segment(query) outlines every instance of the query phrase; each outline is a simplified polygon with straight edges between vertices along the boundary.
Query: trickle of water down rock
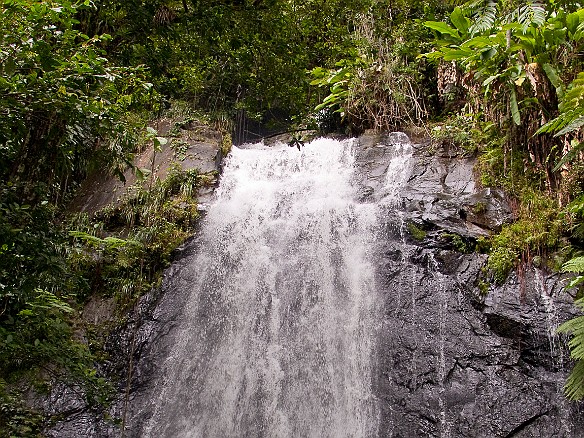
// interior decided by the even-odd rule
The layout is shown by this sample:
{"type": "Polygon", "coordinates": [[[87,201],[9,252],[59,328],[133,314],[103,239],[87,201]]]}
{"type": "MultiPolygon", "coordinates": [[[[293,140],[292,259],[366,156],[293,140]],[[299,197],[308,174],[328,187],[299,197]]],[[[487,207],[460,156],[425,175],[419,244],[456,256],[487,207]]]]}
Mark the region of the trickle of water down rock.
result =
{"type": "MultiPolygon", "coordinates": [[[[427,146],[412,144],[405,134],[395,133],[342,141],[321,138],[301,148],[255,145],[234,149],[227,161],[219,188],[195,239],[187,244],[165,275],[162,287],[144,298],[128,327],[112,337],[109,348],[122,383],[128,375],[128,356],[132,357],[130,388],[122,390],[109,415],[125,419],[124,438],[253,437],[584,437],[584,417],[581,404],[567,402],[561,392],[570,365],[565,338],[557,336],[555,327],[575,314],[572,298],[563,290],[564,278],[532,268],[511,275],[506,284],[478,287],[486,256],[462,251],[460,246],[494,230],[511,217],[501,192],[474,186],[471,159],[442,150],[427,152],[427,146]],[[417,236],[413,224],[426,230],[417,236]],[[480,215],[472,207],[481,204],[480,215]]],[[[48,436],[120,437],[120,429],[85,411],[58,424],[48,436]]]]}

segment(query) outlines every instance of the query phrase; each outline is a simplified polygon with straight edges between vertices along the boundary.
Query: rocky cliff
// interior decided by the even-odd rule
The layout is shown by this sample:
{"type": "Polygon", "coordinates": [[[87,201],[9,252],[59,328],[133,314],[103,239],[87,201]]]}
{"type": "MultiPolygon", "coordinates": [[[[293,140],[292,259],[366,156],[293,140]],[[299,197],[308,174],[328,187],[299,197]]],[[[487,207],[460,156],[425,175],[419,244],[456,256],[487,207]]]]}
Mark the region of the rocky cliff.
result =
{"type": "MultiPolygon", "coordinates": [[[[376,329],[375,364],[371,385],[379,406],[379,437],[437,436],[446,437],[525,437],[541,436],[579,437],[584,429],[581,404],[567,402],[562,394],[562,386],[570,367],[565,338],[558,336],[555,330],[560,323],[574,316],[572,297],[563,290],[564,279],[555,274],[528,266],[512,274],[503,285],[486,284],[483,271],[487,256],[469,251],[478,237],[487,235],[513,218],[502,191],[479,188],[474,181],[472,159],[429,143],[413,145],[413,157],[406,171],[398,175],[404,179],[400,193],[388,192],[385,184],[397,146],[409,142],[404,134],[361,136],[356,150],[357,174],[360,202],[378,204],[382,213],[378,242],[373,250],[377,261],[376,282],[380,299],[381,318],[376,329]]],[[[143,397],[170,351],[164,340],[166,334],[175,329],[186,293],[181,285],[190,282],[187,265],[198,244],[195,238],[178,251],[173,265],[167,270],[162,287],[143,298],[127,325],[111,335],[108,347],[111,360],[103,370],[119,379],[119,395],[107,417],[124,419],[116,425],[101,412],[92,412],[69,393],[60,395],[73,401],[60,410],[68,415],[47,433],[54,437],[120,437],[121,422],[126,427],[125,436],[139,436],[140,424],[147,419],[152,408],[143,397]]]]}
{"type": "MultiPolygon", "coordinates": [[[[474,182],[473,159],[442,149],[430,144],[414,145],[414,162],[405,185],[397,198],[401,217],[396,221],[394,209],[387,207],[386,238],[379,246],[378,284],[383,296],[384,317],[379,331],[377,353],[379,368],[374,385],[382,407],[380,436],[406,437],[417,436],[468,437],[527,437],[542,436],[579,437],[584,429],[581,404],[569,403],[562,394],[562,387],[570,367],[565,338],[556,334],[557,325],[574,316],[573,296],[563,290],[564,278],[528,265],[511,275],[503,285],[483,284],[485,255],[459,252],[461,244],[468,250],[474,240],[500,228],[501,224],[513,220],[503,192],[492,189],[481,189],[474,182]],[[404,224],[413,223],[427,231],[416,239],[404,224]]],[[[379,181],[386,171],[392,143],[406,141],[400,134],[362,138],[359,153],[365,202],[385,202],[379,181]]]]}

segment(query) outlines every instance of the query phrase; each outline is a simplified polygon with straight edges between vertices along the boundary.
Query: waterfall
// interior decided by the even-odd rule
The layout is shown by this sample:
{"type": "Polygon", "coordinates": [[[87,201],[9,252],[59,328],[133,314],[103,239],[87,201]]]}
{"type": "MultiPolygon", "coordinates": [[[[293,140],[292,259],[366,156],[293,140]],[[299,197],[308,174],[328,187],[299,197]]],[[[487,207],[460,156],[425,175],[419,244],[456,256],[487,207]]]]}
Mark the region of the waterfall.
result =
{"type": "Polygon", "coordinates": [[[373,249],[375,245],[377,217],[375,204],[359,203],[354,174],[354,141],[319,139],[298,150],[285,145],[266,147],[261,144],[234,149],[227,161],[217,196],[204,221],[198,239],[200,250],[182,274],[191,291],[173,336],[171,353],[162,365],[152,404],[153,413],[145,428],[145,437],[291,437],[355,437],[376,436],[378,426],[378,407],[372,389],[373,354],[379,307],[374,282],[373,249]]]}
{"type": "Polygon", "coordinates": [[[556,335],[556,326],[574,315],[572,296],[563,292],[560,277],[546,275],[544,269],[528,269],[484,290],[486,255],[461,251],[457,240],[465,239],[463,249],[486,231],[466,218],[477,204],[490,217],[484,224],[497,224],[507,209],[502,197],[490,190],[475,191],[471,160],[432,153],[422,144],[412,144],[404,133],[388,133],[344,141],[321,139],[301,147],[250,145],[234,148],[226,162],[220,185],[194,238],[179,249],[160,286],[141,298],[128,325],[114,335],[107,347],[118,370],[129,364],[125,392],[114,400],[107,416],[95,409],[79,409],[83,402],[59,390],[50,395],[56,406],[73,406],[71,413],[45,434],[53,438],[103,438],[328,437],[353,438],[418,436],[448,438],[487,436],[580,436],[584,423],[580,405],[567,402],[562,393],[568,357],[564,338],[556,335]],[[123,430],[113,420],[120,418],[123,430]]]}

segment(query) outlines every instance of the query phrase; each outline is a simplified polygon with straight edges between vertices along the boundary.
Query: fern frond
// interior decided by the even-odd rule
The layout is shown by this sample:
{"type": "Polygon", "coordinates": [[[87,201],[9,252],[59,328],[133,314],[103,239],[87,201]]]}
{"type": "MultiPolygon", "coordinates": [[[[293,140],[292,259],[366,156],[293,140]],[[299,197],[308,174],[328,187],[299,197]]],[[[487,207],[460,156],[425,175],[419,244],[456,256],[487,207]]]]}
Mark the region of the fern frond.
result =
{"type": "Polygon", "coordinates": [[[584,329],[584,316],[580,316],[567,321],[560,325],[557,329],[558,333],[573,334],[575,333],[575,331],[584,329]]]}
{"type": "Polygon", "coordinates": [[[541,2],[537,1],[528,1],[525,5],[521,6],[515,11],[513,15],[517,16],[517,21],[521,24],[523,33],[525,33],[529,27],[533,25],[537,27],[541,26],[545,23],[546,19],[546,10],[544,6],[541,2]]]}
{"type": "Polygon", "coordinates": [[[497,2],[489,1],[474,12],[473,19],[474,17],[474,23],[470,26],[469,31],[472,37],[473,35],[492,29],[495,23],[496,19],[497,7],[497,2]]]}
{"type": "Polygon", "coordinates": [[[576,364],[568,378],[564,387],[565,395],[571,400],[581,400],[584,396],[584,360],[579,360],[576,364]]]}
{"type": "Polygon", "coordinates": [[[485,2],[484,0],[472,0],[467,2],[460,6],[460,7],[466,15],[473,15],[478,9],[482,7],[485,2]]]}
{"type": "Polygon", "coordinates": [[[571,353],[571,357],[578,360],[584,360],[584,322],[580,321],[579,325],[575,329],[577,330],[573,331],[573,336],[568,344],[571,353]]]}
{"type": "Polygon", "coordinates": [[[584,297],[582,298],[580,298],[574,301],[574,303],[580,310],[584,312],[584,297]]]}
{"type": "Polygon", "coordinates": [[[581,257],[576,257],[569,260],[562,266],[562,271],[565,272],[577,273],[578,274],[584,273],[584,256],[579,256],[581,257]]]}
{"type": "MultiPolygon", "coordinates": [[[[564,391],[567,397],[572,400],[579,400],[584,398],[584,316],[580,316],[563,323],[558,329],[558,333],[563,333],[572,334],[573,336],[569,343],[571,357],[577,361],[576,364],[568,378],[564,387],[564,391]]],[[[573,303],[581,310],[584,311],[584,298],[580,298],[573,303]]],[[[582,259],[578,263],[584,264],[584,257],[577,257],[569,261],[571,262],[577,259],[582,259]]]]}
{"type": "MultiPolygon", "coordinates": [[[[565,165],[565,164],[570,162],[577,158],[584,149],[584,142],[583,142],[576,145],[562,157],[558,163],[554,166],[553,171],[557,171],[565,165]]],[[[560,135],[560,133],[566,133],[566,127],[559,132],[556,136],[560,135]]]]}

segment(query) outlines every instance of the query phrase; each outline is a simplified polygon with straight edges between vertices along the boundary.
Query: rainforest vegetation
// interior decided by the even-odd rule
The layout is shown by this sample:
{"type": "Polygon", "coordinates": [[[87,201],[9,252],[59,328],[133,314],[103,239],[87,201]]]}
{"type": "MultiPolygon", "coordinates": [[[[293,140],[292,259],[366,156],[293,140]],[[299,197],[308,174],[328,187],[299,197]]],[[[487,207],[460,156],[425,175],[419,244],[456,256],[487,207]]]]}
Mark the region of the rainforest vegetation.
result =
{"type": "MultiPolygon", "coordinates": [[[[95,406],[107,404],[111,383],[98,370],[103,357],[103,329],[84,322],[78,313],[92,296],[110,297],[117,303],[119,324],[138,297],[157,283],[174,247],[191,234],[197,218],[195,192],[207,180],[196,172],[177,172],[138,191],[134,201],[93,217],[69,213],[68,205],[82,181],[93,173],[106,171],[119,177],[133,162],[133,155],[150,142],[162,148],[165,142],[147,123],[178,105],[229,133],[238,114],[278,125],[284,130],[308,128],[358,134],[367,129],[400,129],[431,137],[438,143],[448,143],[478,158],[477,176],[484,187],[503,187],[509,195],[516,220],[490,238],[477,243],[477,250],[489,253],[487,278],[501,283],[510,272],[532,262],[550,271],[573,273],[572,290],[577,305],[584,310],[584,299],[577,289],[584,283],[584,167],[582,162],[584,113],[584,8],[575,0],[436,1],[432,0],[180,0],[1,0],[0,30],[0,436],[37,436],[50,419],[29,411],[22,399],[23,382],[33,382],[36,391],[45,392],[49,381],[81,387],[95,406]],[[178,211],[170,200],[174,195],[191,207],[178,211]]],[[[566,323],[561,330],[573,335],[570,345],[576,365],[565,389],[571,399],[584,398],[584,316],[566,323]]]]}

